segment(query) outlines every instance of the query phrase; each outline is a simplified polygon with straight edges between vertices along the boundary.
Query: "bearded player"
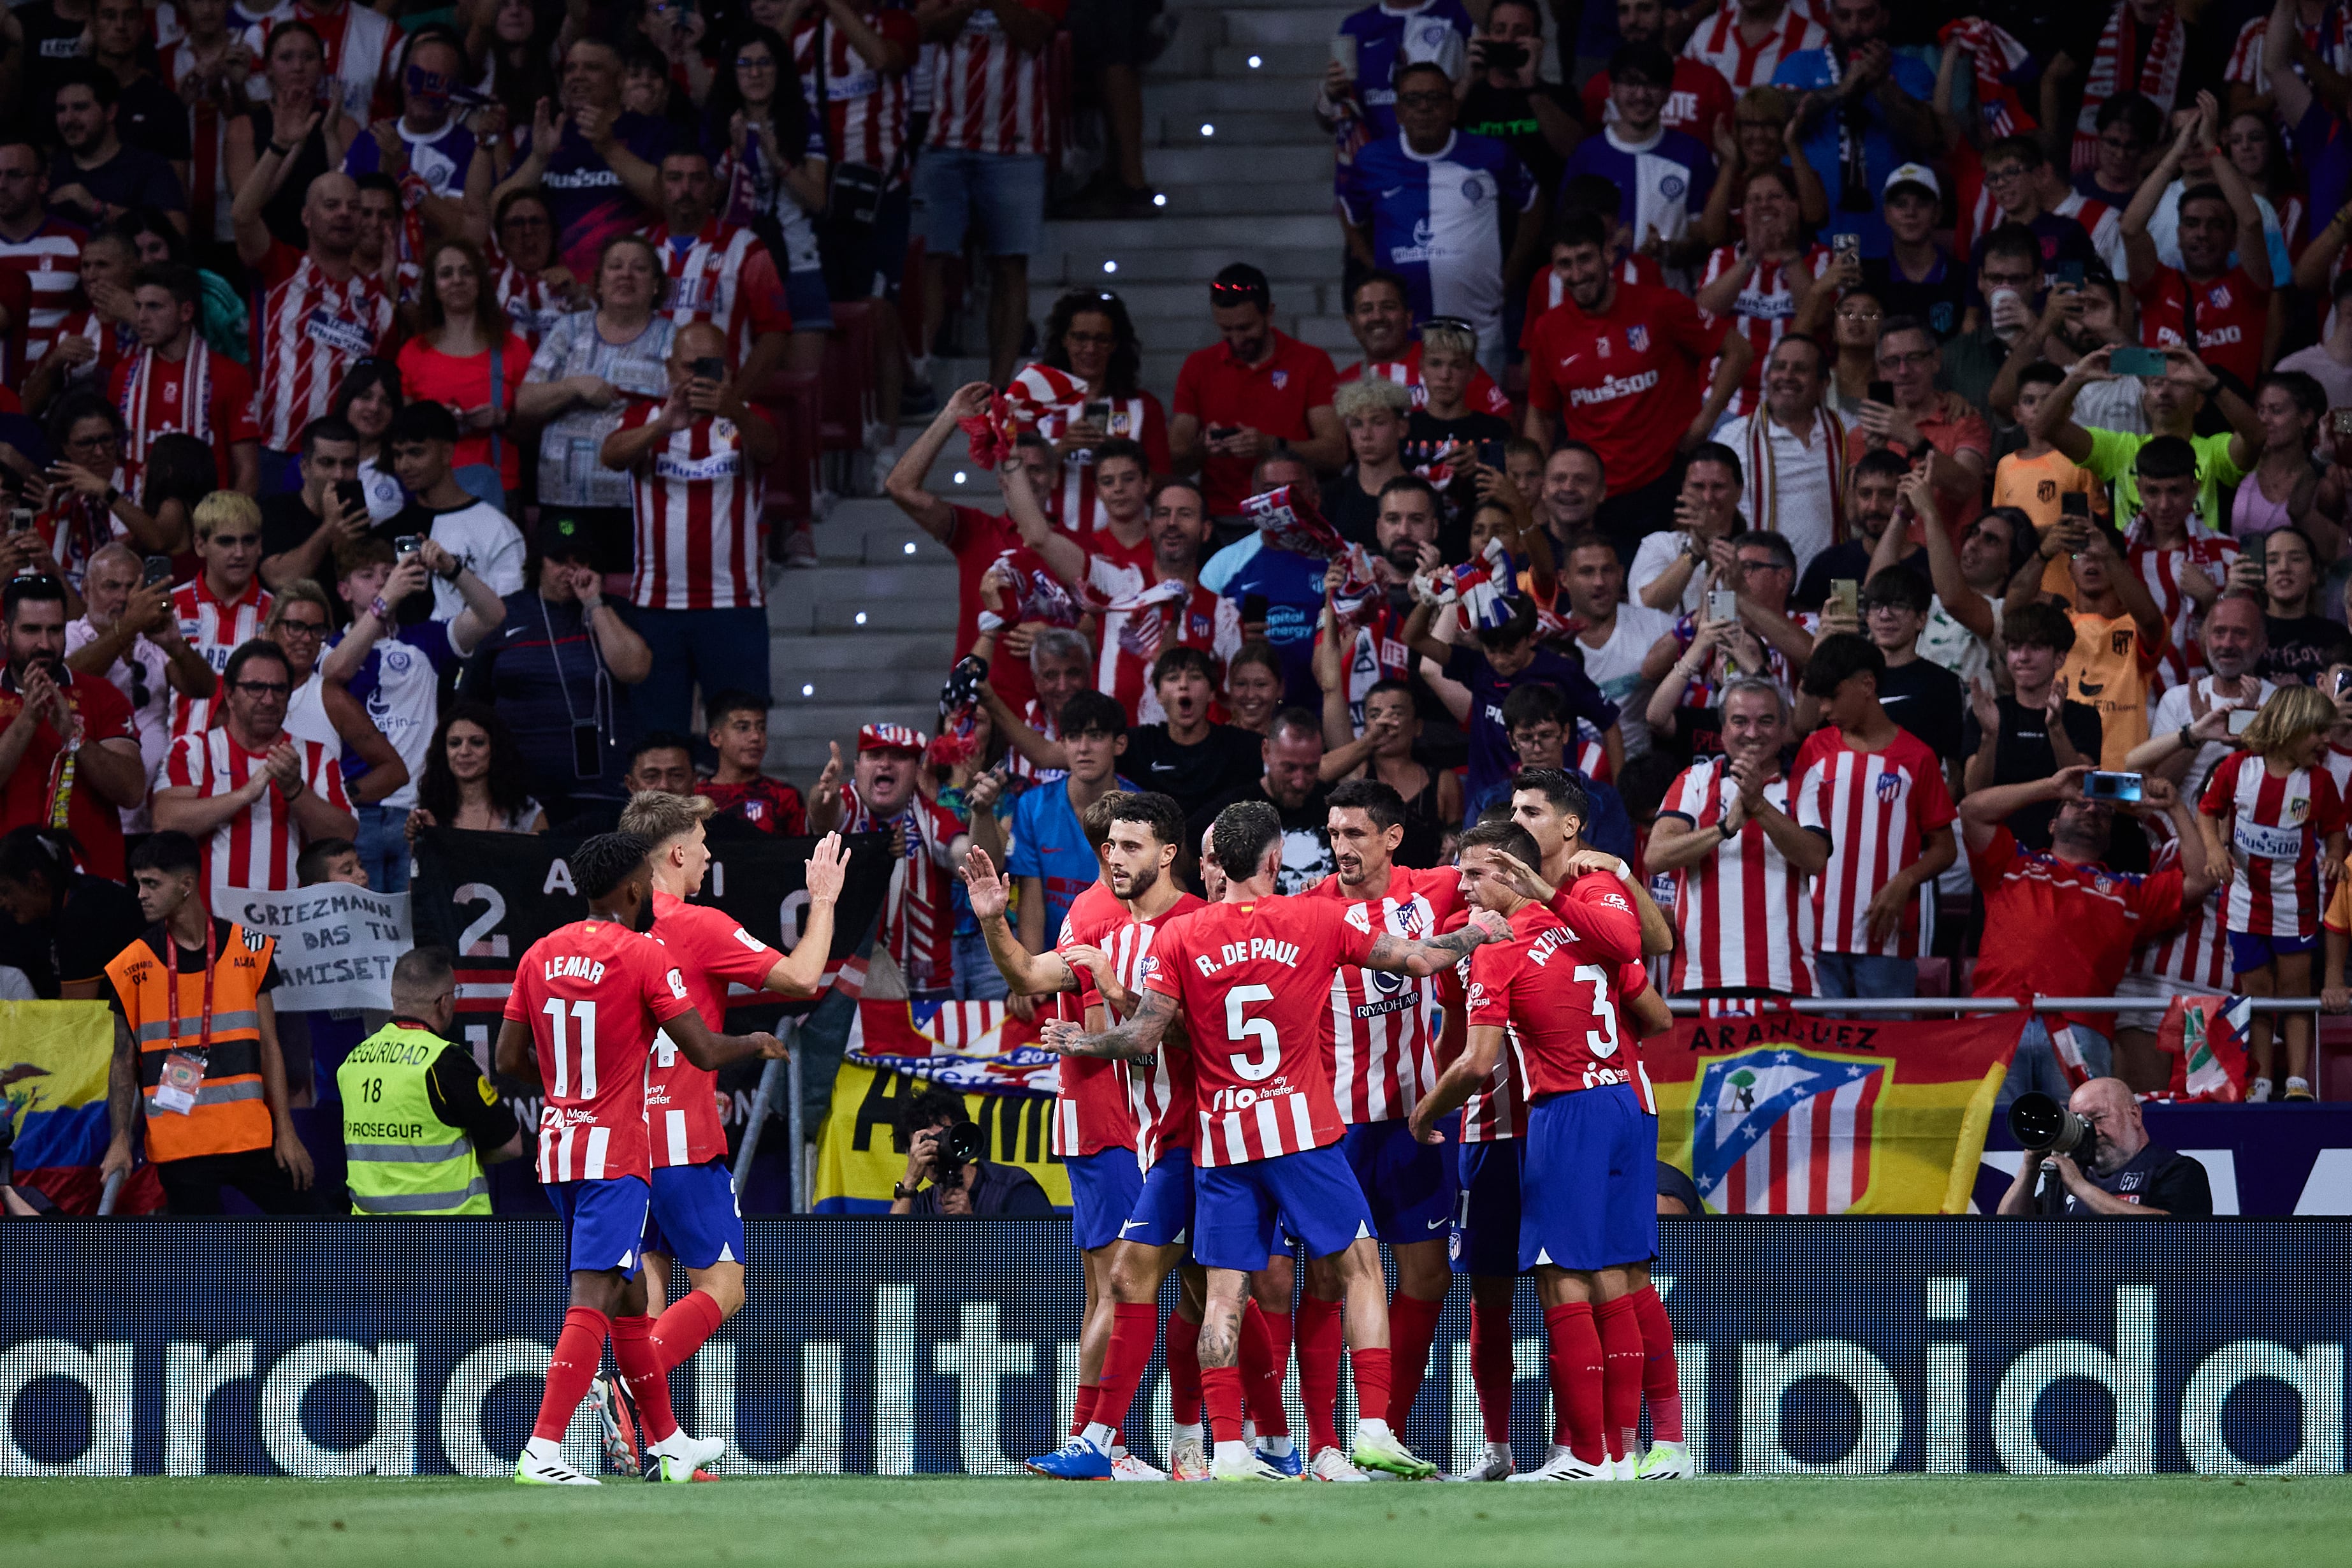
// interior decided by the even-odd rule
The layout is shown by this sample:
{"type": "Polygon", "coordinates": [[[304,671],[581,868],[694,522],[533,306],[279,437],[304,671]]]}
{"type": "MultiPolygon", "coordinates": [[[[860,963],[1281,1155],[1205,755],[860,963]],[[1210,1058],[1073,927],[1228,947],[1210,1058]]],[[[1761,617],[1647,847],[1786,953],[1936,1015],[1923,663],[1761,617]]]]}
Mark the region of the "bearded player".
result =
{"type": "Polygon", "coordinates": [[[1482,910],[1508,918],[1512,936],[1472,955],[1467,1003],[1468,1044],[1411,1118],[1415,1136],[1433,1142],[1444,1136],[1436,1121],[1490,1078],[1508,1047],[1524,1072],[1528,1108],[1521,1180],[1520,1268],[1535,1269],[1548,1333],[1555,1403],[1565,1415],[1569,1449],[1520,1480],[1617,1479],[1605,1415],[1638,1422],[1641,1343],[1627,1296],[1626,1268],[1655,1256],[1654,1131],[1626,1069],[1634,1056],[1612,996],[1613,977],[1640,956],[1640,922],[1625,900],[1602,888],[1571,888],[1555,909],[1524,895],[1519,878],[1540,855],[1523,827],[1499,823],[1474,827],[1462,839],[1460,864],[1464,891],[1482,910]],[[1606,1409],[1603,1355],[1621,1354],[1631,1341],[1631,1409],[1606,1409]]]}
{"type": "MultiPolygon", "coordinates": [[[[1333,1087],[1346,1131],[1339,1144],[1372,1213],[1375,1237],[1391,1247],[1398,1284],[1389,1302],[1392,1378],[1386,1422],[1401,1436],[1422,1381],[1450,1277],[1447,1237],[1458,1188],[1449,1153],[1414,1140],[1406,1118],[1437,1077],[1431,1035],[1443,975],[1419,980],[1349,965],[1335,973],[1321,1025],[1333,1068],[1333,1087]]],[[[1402,938],[1417,938],[1460,927],[1465,913],[1459,874],[1453,868],[1421,870],[1396,865],[1392,858],[1403,837],[1404,802],[1397,791],[1382,782],[1365,780],[1340,784],[1328,797],[1328,829],[1337,871],[1301,897],[1341,903],[1351,921],[1402,938]]],[[[1296,1313],[1300,1392],[1310,1433],[1310,1473],[1326,1481],[1364,1479],[1335,1445],[1334,1426],[1341,1322],[1339,1279],[1330,1259],[1310,1264],[1296,1313]]]]}
{"type": "MultiPolygon", "coordinates": [[[[625,1379],[635,1416],[610,1385],[600,1404],[610,1456],[623,1468],[653,1470],[677,1452],[693,1452],[705,1463],[723,1451],[723,1439],[680,1437],[671,1404],[668,1373],[685,1363],[744,1304],[747,1245],[730,1171],[715,1076],[682,1055],[669,1032],[657,1035],[646,1081],[652,1220],[642,1249],[646,1279],[646,1313],[613,1321],[614,1342],[648,1340],[657,1376],[625,1379]],[[688,1268],[690,1289],[665,1307],[668,1266],[673,1258],[688,1268]],[[640,1458],[635,1428],[640,1426],[647,1444],[640,1458]]],[[[647,791],[635,795],[620,816],[621,830],[650,844],[652,934],[679,968],[697,1015],[714,1031],[723,1027],[730,984],[794,998],[816,995],[832,945],[835,908],[845,879],[846,855],[838,835],[827,835],[812,852],[804,878],[810,901],[803,934],[789,957],[766,945],[718,909],[685,901],[699,890],[710,860],[703,824],[716,807],[706,798],[647,791]]]]}
{"type": "MultiPolygon", "coordinates": [[[[517,967],[495,1053],[499,1072],[545,1088],[538,1142],[538,1174],[567,1231],[570,1305],[549,1367],[534,1431],[518,1459],[514,1479],[524,1484],[598,1485],[562,1461],[561,1441],[596,1372],[616,1319],[644,1320],[643,1243],[647,1228],[651,1194],[645,1086],[655,1035],[665,1029],[688,1060],[708,1071],[753,1055],[782,1058],[785,1049],[772,1035],[716,1036],[694,1010],[688,985],[665,948],[644,933],[652,915],[648,844],[640,837],[614,833],[587,839],[567,858],[576,886],[589,901],[588,918],[559,928],[528,949],[517,967]]],[[[716,1450],[675,1433],[667,1444],[655,1444],[653,1479],[684,1483],[716,1450]]],[[[646,1338],[613,1335],[614,1361],[625,1379],[650,1381],[660,1374],[646,1338]]]]}
{"type": "MultiPolygon", "coordinates": [[[[1370,1209],[1344,1156],[1336,1147],[1343,1131],[1322,1054],[1319,1014],[1328,1004],[1330,975],[1344,963],[1425,978],[1507,931],[1507,921],[1483,910],[1459,931],[1416,942],[1351,921],[1340,902],[1275,895],[1284,827],[1272,805],[1253,801],[1228,805],[1213,826],[1216,857],[1227,878],[1224,900],[1167,923],[1142,968],[1143,994],[1132,1018],[1100,1034],[1059,1023],[1047,1026],[1043,1044],[1061,1053],[1138,1059],[1159,1053],[1180,1013],[1187,1021],[1196,1111],[1193,1257],[1209,1270],[1200,1346],[1216,1479],[1289,1479],[1242,1441],[1239,1353],[1246,1280],[1273,1252],[1278,1221],[1302,1241],[1309,1259],[1339,1257],[1346,1339],[1362,1407],[1351,1458],[1357,1466],[1423,1479],[1436,1468],[1406,1450],[1384,1419],[1391,1380],[1387,1306],[1370,1209]]],[[[1150,1338],[1114,1331],[1103,1381],[1132,1386],[1150,1353],[1150,1338]]]]}

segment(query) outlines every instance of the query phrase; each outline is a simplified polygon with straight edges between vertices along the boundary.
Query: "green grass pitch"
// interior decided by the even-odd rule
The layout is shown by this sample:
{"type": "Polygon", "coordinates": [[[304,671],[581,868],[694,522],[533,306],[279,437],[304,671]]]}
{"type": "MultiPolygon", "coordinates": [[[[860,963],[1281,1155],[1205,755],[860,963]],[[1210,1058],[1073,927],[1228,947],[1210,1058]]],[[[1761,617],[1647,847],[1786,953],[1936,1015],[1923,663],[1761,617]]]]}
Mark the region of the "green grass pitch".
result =
{"type": "Polygon", "coordinates": [[[171,1564],[175,1568],[396,1564],[400,1567],[744,1563],[1034,1568],[1039,1563],[1293,1564],[1488,1568],[1515,1564],[1626,1563],[1681,1568],[1896,1563],[1905,1568],[1985,1568],[1986,1563],[2270,1564],[2339,1563],[2352,1525],[2352,1479],[2335,1478],[1717,1478],[1687,1483],[1596,1486],[1130,1486],[960,1478],[759,1479],[666,1489],[614,1479],[598,1491],[525,1489],[502,1482],[433,1479],[330,1482],[227,1479],[0,1481],[0,1565],[171,1564]]]}

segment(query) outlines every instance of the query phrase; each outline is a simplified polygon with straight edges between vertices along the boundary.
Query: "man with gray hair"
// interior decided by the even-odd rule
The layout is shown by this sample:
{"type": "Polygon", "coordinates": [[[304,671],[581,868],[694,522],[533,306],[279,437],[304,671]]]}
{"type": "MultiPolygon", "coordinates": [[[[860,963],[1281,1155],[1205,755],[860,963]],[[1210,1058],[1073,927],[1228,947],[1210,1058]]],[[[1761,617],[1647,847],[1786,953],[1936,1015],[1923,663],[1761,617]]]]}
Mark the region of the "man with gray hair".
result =
{"type": "Polygon", "coordinates": [[[1702,758],[1675,779],[1656,816],[1647,851],[1648,868],[1675,875],[1675,912],[1679,933],[1671,989],[1675,995],[1810,996],[1817,990],[1811,960],[1793,937],[1809,918],[1804,880],[1823,871],[1830,853],[1829,831],[1811,794],[1792,803],[1781,760],[1792,737],[1786,695],[1775,681],[1743,675],[1727,684],[1720,700],[1724,755],[1702,758]]]}
{"type": "Polygon", "coordinates": [[[391,979],[392,1016],[385,1025],[352,1049],[337,1070],[352,1214],[401,1215],[488,1215],[491,1208],[483,1166],[519,1157],[525,1146],[514,1111],[488,1083],[468,1048],[448,1042],[455,1017],[455,967],[446,948],[415,947],[395,961],[391,979]]]}
{"type": "MultiPolygon", "coordinates": [[[[85,615],[66,626],[66,666],[73,671],[105,678],[129,700],[146,777],[151,790],[169,750],[173,693],[199,698],[211,696],[218,679],[209,663],[186,642],[172,607],[172,583],[143,584],[141,555],[116,541],[93,551],[85,569],[83,586],[85,615]]],[[[144,801],[121,811],[124,833],[144,833],[151,827],[148,804],[144,801]]]]}

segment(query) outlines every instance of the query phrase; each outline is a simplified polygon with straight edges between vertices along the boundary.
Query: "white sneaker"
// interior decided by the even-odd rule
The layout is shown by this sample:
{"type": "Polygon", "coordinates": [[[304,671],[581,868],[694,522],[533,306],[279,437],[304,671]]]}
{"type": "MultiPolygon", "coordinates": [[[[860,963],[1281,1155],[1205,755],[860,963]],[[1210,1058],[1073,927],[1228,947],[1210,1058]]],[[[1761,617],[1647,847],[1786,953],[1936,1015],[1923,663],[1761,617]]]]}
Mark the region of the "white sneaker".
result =
{"type": "Polygon", "coordinates": [[[1605,1458],[1597,1465],[1578,1459],[1570,1449],[1560,1447],[1544,1466],[1536,1470],[1513,1475],[1507,1479],[1516,1482],[1586,1481],[1606,1481],[1617,1479],[1617,1473],[1613,1463],[1605,1458]]]}
{"type": "MultiPolygon", "coordinates": [[[[706,1467],[717,1461],[726,1452],[725,1439],[715,1437],[696,1438],[680,1427],[668,1440],[647,1447],[645,1474],[647,1480],[678,1485],[695,1480],[706,1467]]],[[[698,1479],[712,1479],[704,1474],[698,1479]]]]}
{"type": "Polygon", "coordinates": [[[2270,1079],[2255,1078],[2250,1081],[2245,1103],[2267,1103],[2273,1097],[2273,1083],[2270,1079]]]}
{"type": "Polygon", "coordinates": [[[1695,1472],[1685,1444],[1680,1441],[1654,1441],[1637,1467],[1634,1479],[1644,1480],[1669,1480],[1691,1479],[1695,1472]]]}
{"type": "Polygon", "coordinates": [[[560,1458],[543,1458],[533,1455],[527,1447],[517,1461],[513,1479],[517,1484],[541,1486],[600,1486],[601,1482],[572,1468],[560,1458]]]}
{"type": "Polygon", "coordinates": [[[1327,1447],[1316,1452],[1306,1471],[1306,1479],[1332,1483],[1368,1483],[1370,1478],[1336,1447],[1327,1447]]]}
{"type": "Polygon", "coordinates": [[[1115,1482],[1165,1482],[1171,1478],[1166,1474],[1121,1447],[1114,1450],[1111,1479],[1115,1482]]]}
{"type": "Polygon", "coordinates": [[[1211,1479],[1209,1462],[1203,1441],[1198,1437],[1181,1437],[1172,1442],[1170,1447],[1170,1479],[1179,1482],[1202,1482],[1211,1479]]]}
{"type": "Polygon", "coordinates": [[[1210,1464],[1210,1479],[1219,1482],[1287,1482],[1297,1479],[1285,1473],[1253,1449],[1243,1455],[1230,1457],[1220,1453],[1210,1464]]]}
{"type": "Polygon", "coordinates": [[[2282,1099],[2291,1101],[2308,1101],[2315,1098],[2307,1079],[2296,1076],[2289,1076],[2284,1081],[2282,1099]]]}
{"type": "Polygon", "coordinates": [[[1508,1445],[1487,1442],[1483,1445],[1470,1466],[1460,1472],[1440,1476],[1443,1481],[1456,1483],[1500,1481],[1513,1478],[1516,1471],[1515,1459],[1508,1445]]]}

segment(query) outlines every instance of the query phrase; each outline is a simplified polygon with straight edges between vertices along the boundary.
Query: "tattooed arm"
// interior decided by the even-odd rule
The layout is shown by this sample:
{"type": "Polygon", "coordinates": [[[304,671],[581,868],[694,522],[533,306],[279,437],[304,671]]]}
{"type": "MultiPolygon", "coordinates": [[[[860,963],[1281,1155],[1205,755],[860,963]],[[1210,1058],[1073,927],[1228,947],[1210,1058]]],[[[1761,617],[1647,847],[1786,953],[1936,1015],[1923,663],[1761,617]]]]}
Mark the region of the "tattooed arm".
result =
{"type": "Polygon", "coordinates": [[[1509,923],[1500,915],[1483,910],[1474,912],[1465,925],[1452,932],[1423,942],[1384,934],[1375,940],[1364,963],[1368,968],[1391,973],[1404,973],[1422,979],[1449,969],[1481,943],[1507,937],[1509,923]]]}
{"type": "Polygon", "coordinates": [[[1055,1022],[1045,1025],[1040,1042],[1044,1048],[1064,1055],[1133,1059],[1153,1056],[1160,1048],[1163,1035],[1179,1012],[1178,1000],[1160,993],[1143,992],[1133,1016],[1111,1029],[1090,1034],[1074,1023],[1055,1022]]]}

